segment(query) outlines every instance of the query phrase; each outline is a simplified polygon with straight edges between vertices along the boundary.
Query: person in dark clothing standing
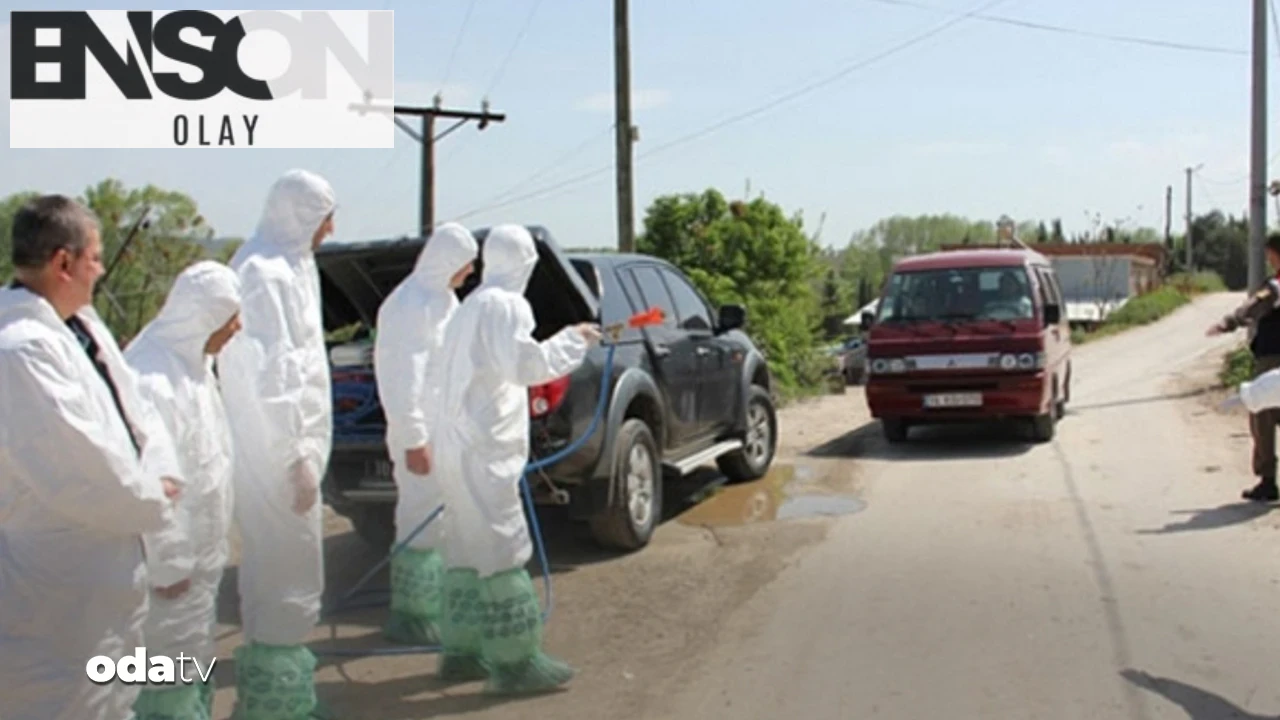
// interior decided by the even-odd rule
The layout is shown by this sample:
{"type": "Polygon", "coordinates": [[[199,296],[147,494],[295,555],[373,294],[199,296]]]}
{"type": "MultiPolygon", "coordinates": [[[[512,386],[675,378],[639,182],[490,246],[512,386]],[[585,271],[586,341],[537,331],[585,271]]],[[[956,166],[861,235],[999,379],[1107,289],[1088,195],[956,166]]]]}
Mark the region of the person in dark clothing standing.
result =
{"type": "MultiPolygon", "coordinates": [[[[1254,377],[1280,367],[1280,273],[1272,277],[1235,311],[1210,328],[1207,334],[1211,336],[1234,331],[1242,327],[1248,327],[1250,338],[1249,347],[1254,360],[1254,377]]],[[[1280,490],[1277,486],[1276,428],[1280,421],[1280,408],[1268,408],[1250,415],[1250,425],[1253,444],[1252,472],[1261,479],[1256,485],[1241,494],[1244,499],[1259,502],[1269,502],[1280,500],[1280,490]]],[[[1265,250],[1268,263],[1273,271],[1280,270],[1280,234],[1273,233],[1267,238],[1265,250]]]]}

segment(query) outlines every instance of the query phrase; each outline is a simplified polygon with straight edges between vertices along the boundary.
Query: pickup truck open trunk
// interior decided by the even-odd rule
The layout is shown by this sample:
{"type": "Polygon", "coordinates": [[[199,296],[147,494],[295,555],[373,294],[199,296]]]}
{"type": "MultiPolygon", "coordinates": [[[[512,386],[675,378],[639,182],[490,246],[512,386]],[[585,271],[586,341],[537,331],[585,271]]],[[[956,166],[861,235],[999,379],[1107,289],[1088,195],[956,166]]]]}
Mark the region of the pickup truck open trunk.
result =
{"type": "MultiPolygon", "coordinates": [[[[343,336],[328,344],[333,377],[334,439],[329,469],[324,483],[326,501],[340,514],[352,518],[361,534],[394,532],[385,521],[363,521],[365,513],[387,514],[395,494],[384,437],[385,425],[373,369],[372,334],[380,304],[411,271],[424,244],[423,238],[324,244],[315,254],[320,274],[325,334],[343,336]]],[[[545,228],[530,226],[540,258],[526,292],[538,323],[533,337],[541,341],[568,325],[590,321],[599,322],[599,279],[592,264],[570,261],[545,228]]],[[[460,300],[474,290],[483,277],[482,261],[477,257],[475,273],[458,292],[460,300]]],[[[482,245],[488,229],[473,231],[482,245]]],[[[386,537],[365,538],[384,545],[386,537]]]]}

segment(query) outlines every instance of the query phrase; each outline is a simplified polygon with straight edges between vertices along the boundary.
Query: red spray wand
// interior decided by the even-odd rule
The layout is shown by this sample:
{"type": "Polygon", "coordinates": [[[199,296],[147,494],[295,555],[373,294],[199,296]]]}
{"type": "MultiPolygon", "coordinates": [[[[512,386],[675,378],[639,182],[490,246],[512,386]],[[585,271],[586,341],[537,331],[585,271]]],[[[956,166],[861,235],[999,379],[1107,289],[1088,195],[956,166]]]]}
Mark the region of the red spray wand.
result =
{"type": "Polygon", "coordinates": [[[618,342],[621,334],[626,328],[638,329],[651,326],[660,325],[665,321],[665,312],[659,307],[653,307],[633,315],[624,322],[611,324],[603,329],[613,342],[618,342]]]}

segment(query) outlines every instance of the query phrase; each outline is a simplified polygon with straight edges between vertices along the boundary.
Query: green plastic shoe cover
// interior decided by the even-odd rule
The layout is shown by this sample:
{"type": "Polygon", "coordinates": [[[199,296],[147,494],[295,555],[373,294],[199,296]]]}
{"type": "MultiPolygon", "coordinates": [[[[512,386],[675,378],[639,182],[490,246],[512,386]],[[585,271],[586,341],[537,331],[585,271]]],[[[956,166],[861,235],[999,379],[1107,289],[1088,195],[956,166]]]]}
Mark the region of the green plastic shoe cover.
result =
{"type": "Polygon", "coordinates": [[[212,718],[213,712],[213,706],[216,689],[216,678],[211,672],[207,682],[201,682],[197,684],[201,696],[201,700],[205,707],[210,718],[212,718]]]}
{"type": "Polygon", "coordinates": [[[273,646],[255,642],[237,648],[235,652],[237,683],[237,705],[233,716],[234,720],[308,720],[324,716],[324,710],[317,700],[314,688],[315,655],[305,646],[273,646]]]}
{"type": "Polygon", "coordinates": [[[406,547],[391,558],[391,591],[390,616],[384,628],[384,636],[389,640],[406,644],[433,645],[440,642],[438,627],[441,610],[441,587],[444,573],[443,560],[436,550],[418,550],[406,547]]]}
{"type": "Polygon", "coordinates": [[[494,694],[519,694],[545,692],[562,686],[573,677],[574,671],[570,666],[541,652],[543,623],[535,587],[527,571],[522,568],[499,573],[482,581],[483,623],[481,653],[484,663],[493,670],[485,691],[494,694]]]}
{"type": "Polygon", "coordinates": [[[206,706],[201,691],[202,685],[198,683],[192,684],[179,684],[171,687],[157,688],[148,687],[142,690],[134,704],[135,720],[211,720],[211,707],[206,706]]]}
{"type": "Polygon", "coordinates": [[[476,570],[464,568],[452,568],[444,573],[443,586],[443,610],[439,627],[442,647],[438,674],[441,679],[451,682],[463,682],[484,679],[488,674],[481,659],[482,608],[480,583],[476,570]]]}

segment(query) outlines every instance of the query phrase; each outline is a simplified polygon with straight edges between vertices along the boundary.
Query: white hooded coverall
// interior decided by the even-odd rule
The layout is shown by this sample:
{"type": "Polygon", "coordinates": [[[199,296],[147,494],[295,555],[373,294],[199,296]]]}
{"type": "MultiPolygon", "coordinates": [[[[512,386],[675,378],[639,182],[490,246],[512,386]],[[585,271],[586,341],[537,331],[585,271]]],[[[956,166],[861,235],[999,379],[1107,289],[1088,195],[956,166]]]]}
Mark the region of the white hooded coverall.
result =
{"type": "MultiPolygon", "coordinates": [[[[429,385],[430,372],[448,323],[459,304],[450,279],[477,257],[478,245],[469,230],[455,222],[437,226],[425,243],[410,274],[390,293],[378,311],[374,359],[378,391],[387,424],[386,440],[398,493],[395,517],[397,546],[405,541],[444,500],[437,476],[416,476],[405,463],[405,451],[428,446],[427,412],[435,403],[436,388],[429,385]]],[[[436,515],[391,561],[392,599],[385,634],[395,641],[428,644],[438,643],[435,625],[440,612],[440,593],[443,569],[444,518],[436,515]]]]}
{"type": "Polygon", "coordinates": [[[180,654],[197,661],[178,671],[190,680],[210,670],[216,657],[214,637],[217,595],[228,553],[228,534],[232,517],[231,471],[233,454],[230,425],[221,400],[213,370],[213,358],[204,351],[209,338],[239,311],[239,282],[233,270],[219,263],[201,260],[179,273],[160,312],[127,347],[124,357],[138,374],[141,393],[157,410],[173,440],[187,484],[178,502],[175,530],[144,535],[151,586],[164,588],[189,579],[190,589],[174,600],[153,595],[144,634],[149,652],[177,659],[180,654]]]}
{"type": "Polygon", "coordinates": [[[432,427],[435,466],[430,477],[437,478],[445,494],[447,530],[445,606],[441,631],[443,645],[440,675],[475,674],[479,669],[476,658],[490,676],[489,692],[505,692],[545,689],[566,682],[573,670],[540,654],[541,620],[533,586],[524,567],[531,557],[532,545],[522,504],[520,482],[529,457],[528,387],[567,375],[583,362],[589,345],[577,329],[569,326],[541,344],[531,336],[537,324],[531,307],[523,294],[539,258],[533,240],[523,226],[505,225],[493,228],[483,242],[482,284],[463,301],[446,331],[432,385],[441,389],[432,427]],[[479,595],[479,604],[467,599],[479,595]]]}
{"type": "MultiPolygon", "coordinates": [[[[460,225],[451,223],[435,228],[419,255],[412,273],[390,293],[379,309],[375,347],[375,366],[379,395],[387,424],[387,446],[393,463],[398,493],[396,516],[396,543],[402,542],[444,499],[437,482],[412,474],[404,464],[405,451],[429,444],[428,412],[435,404],[436,388],[429,385],[431,366],[436,359],[447,325],[460,303],[449,283],[452,277],[477,257],[478,246],[470,231],[460,225]]],[[[434,521],[415,537],[409,546],[418,549],[440,549],[443,538],[444,521],[434,521]]]]}
{"type": "Polygon", "coordinates": [[[143,628],[152,584],[144,564],[142,534],[163,530],[173,522],[172,502],[165,497],[161,477],[183,480],[169,437],[151,407],[138,396],[135,379],[111,334],[90,305],[75,314],[97,346],[97,354],[118,394],[119,402],[74,333],[46,300],[24,288],[0,289],[0,718],[7,720],[126,720],[141,687],[115,681],[99,686],[86,677],[86,664],[99,654],[116,661],[144,646],[143,628]]]}
{"type": "Polygon", "coordinates": [[[335,196],[327,181],[307,171],[293,170],[283,175],[271,188],[256,233],[240,248],[231,261],[242,286],[241,332],[226,345],[219,359],[222,394],[232,425],[236,451],[234,469],[235,518],[242,540],[242,558],[238,578],[245,645],[237,653],[238,708],[247,718],[260,717],[282,720],[305,716],[312,708],[314,658],[303,644],[318,620],[324,583],[322,504],[318,499],[302,515],[294,511],[297,482],[316,492],[328,462],[332,435],[332,404],[330,374],[323,329],[319,276],[312,248],[313,236],[335,208],[335,196]],[[281,664],[293,664],[290,676],[298,684],[285,693],[304,707],[272,718],[268,707],[280,698],[258,697],[249,685],[269,686],[263,678],[281,664]]]}

